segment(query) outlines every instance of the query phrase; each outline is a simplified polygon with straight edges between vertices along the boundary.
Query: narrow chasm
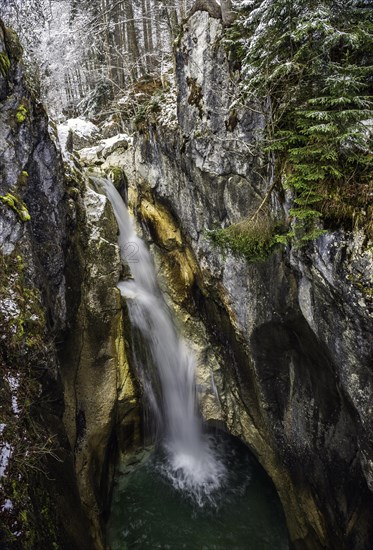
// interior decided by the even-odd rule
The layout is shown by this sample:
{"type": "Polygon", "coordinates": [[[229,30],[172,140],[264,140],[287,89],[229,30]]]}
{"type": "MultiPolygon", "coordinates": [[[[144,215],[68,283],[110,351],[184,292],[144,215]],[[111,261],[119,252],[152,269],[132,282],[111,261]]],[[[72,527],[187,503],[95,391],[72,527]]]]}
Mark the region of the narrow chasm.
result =
{"type": "Polygon", "coordinates": [[[112,205],[119,227],[119,243],[122,260],[129,268],[126,278],[118,283],[118,287],[127,305],[131,324],[132,360],[144,394],[144,399],[151,421],[146,436],[153,443],[124,457],[117,466],[111,508],[107,526],[107,539],[111,549],[140,548],[202,548],[220,549],[231,547],[238,550],[246,548],[248,539],[252,547],[265,550],[289,548],[284,515],[275,488],[261,466],[243,443],[225,432],[208,429],[204,423],[198,405],[195,378],[196,361],[189,342],[182,339],[160,289],[153,260],[145,243],[135,232],[134,223],[121,196],[109,180],[93,178],[95,185],[104,189],[112,205]]]}
{"type": "Polygon", "coordinates": [[[122,550],[126,548],[183,548],[187,549],[202,548],[217,550],[232,548],[243,550],[250,548],[261,550],[274,549],[287,550],[289,546],[284,514],[273,484],[245,445],[235,438],[223,432],[214,431],[209,433],[209,439],[226,472],[220,487],[204,496],[205,488],[201,488],[200,500],[196,501],[188,492],[173,485],[165,471],[167,460],[162,449],[144,448],[120,463],[116,474],[113,498],[107,528],[107,540],[113,550],[122,550]]]}
{"type": "Polygon", "coordinates": [[[372,11],[367,0],[336,1],[232,0],[0,0],[0,549],[8,550],[361,550],[373,549],[373,322],[373,110],[372,11]]]}

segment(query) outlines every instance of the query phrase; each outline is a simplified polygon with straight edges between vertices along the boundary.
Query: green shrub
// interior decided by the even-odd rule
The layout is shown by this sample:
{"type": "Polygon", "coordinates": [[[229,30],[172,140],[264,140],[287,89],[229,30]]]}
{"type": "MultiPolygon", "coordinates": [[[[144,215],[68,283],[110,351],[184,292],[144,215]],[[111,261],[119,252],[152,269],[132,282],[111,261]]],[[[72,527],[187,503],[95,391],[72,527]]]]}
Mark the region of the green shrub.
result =
{"type": "Polygon", "coordinates": [[[266,260],[275,249],[282,245],[286,244],[287,240],[286,235],[280,233],[281,229],[281,225],[275,222],[265,213],[260,213],[252,217],[223,229],[218,229],[208,232],[208,238],[216,245],[224,250],[230,250],[235,254],[243,257],[250,263],[258,262],[266,260]]]}

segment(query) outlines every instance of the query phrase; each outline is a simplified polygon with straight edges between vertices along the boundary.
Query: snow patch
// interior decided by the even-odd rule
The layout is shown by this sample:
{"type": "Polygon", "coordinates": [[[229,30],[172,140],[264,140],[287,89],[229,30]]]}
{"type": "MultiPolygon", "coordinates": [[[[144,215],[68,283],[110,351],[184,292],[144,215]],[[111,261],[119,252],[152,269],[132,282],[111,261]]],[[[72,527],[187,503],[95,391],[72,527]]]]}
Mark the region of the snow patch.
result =
{"type": "Polygon", "coordinates": [[[8,375],[4,377],[8,384],[11,392],[11,394],[12,410],[15,416],[18,416],[20,411],[18,403],[18,399],[17,392],[20,385],[19,377],[14,376],[10,375],[8,375]]]}
{"type": "MultiPolygon", "coordinates": [[[[1,313],[4,318],[4,320],[8,323],[13,320],[18,318],[20,315],[20,309],[17,302],[15,294],[11,289],[8,297],[0,301],[0,309],[1,313]]],[[[16,332],[17,328],[14,324],[11,328],[12,332],[16,332]]],[[[12,282],[14,281],[9,281],[12,282]]]]}
{"type": "Polygon", "coordinates": [[[101,159],[103,160],[118,149],[122,148],[127,149],[133,145],[133,136],[124,133],[120,133],[110,138],[104,139],[99,142],[97,146],[84,148],[79,151],[79,155],[81,159],[87,164],[92,164],[101,159]]]}
{"type": "Polygon", "coordinates": [[[75,136],[82,139],[87,141],[87,143],[99,137],[100,132],[98,127],[94,124],[88,120],[79,117],[77,118],[69,119],[65,122],[57,126],[58,137],[61,145],[62,150],[65,152],[68,135],[70,130],[72,130],[75,136]]]}
{"type": "Polygon", "coordinates": [[[9,511],[13,509],[13,504],[11,500],[8,499],[7,498],[1,508],[1,511],[9,511]]]}
{"type": "Polygon", "coordinates": [[[95,134],[99,133],[98,127],[91,122],[85,119],[79,117],[72,119],[68,119],[65,124],[68,129],[72,129],[77,135],[84,137],[90,137],[95,134]]]}
{"type": "Polygon", "coordinates": [[[111,147],[119,142],[122,142],[127,141],[128,144],[131,145],[133,144],[133,137],[128,135],[128,134],[121,133],[109,138],[100,141],[100,145],[101,143],[103,145],[105,149],[111,147]]]}
{"type": "Polygon", "coordinates": [[[162,100],[161,111],[157,119],[158,123],[162,126],[172,129],[176,130],[178,128],[177,107],[177,91],[175,82],[173,82],[169,90],[163,95],[162,100]]]}
{"type": "Polygon", "coordinates": [[[4,477],[7,468],[9,463],[13,448],[12,447],[8,442],[5,442],[0,448],[0,479],[4,477]]]}

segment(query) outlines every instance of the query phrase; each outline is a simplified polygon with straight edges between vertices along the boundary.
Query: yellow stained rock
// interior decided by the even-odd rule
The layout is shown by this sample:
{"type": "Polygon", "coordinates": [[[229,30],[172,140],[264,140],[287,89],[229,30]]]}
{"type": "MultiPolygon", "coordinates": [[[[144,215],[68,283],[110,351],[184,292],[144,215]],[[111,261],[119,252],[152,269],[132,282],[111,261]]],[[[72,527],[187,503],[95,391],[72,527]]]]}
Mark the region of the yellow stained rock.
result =
{"type": "Polygon", "coordinates": [[[171,216],[165,208],[159,204],[155,205],[144,199],[142,199],[140,207],[140,216],[146,221],[156,234],[156,238],[159,244],[168,250],[171,250],[176,247],[182,245],[182,240],[180,231],[171,216]]]}

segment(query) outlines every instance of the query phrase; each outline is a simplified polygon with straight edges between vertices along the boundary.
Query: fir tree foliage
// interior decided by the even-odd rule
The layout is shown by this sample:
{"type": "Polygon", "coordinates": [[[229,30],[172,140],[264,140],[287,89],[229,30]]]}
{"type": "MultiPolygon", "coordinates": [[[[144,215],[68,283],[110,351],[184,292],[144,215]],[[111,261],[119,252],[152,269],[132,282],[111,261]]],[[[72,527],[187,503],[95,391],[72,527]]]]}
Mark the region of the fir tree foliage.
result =
{"type": "MultiPolygon", "coordinates": [[[[278,0],[244,0],[235,3],[241,14],[234,31],[236,43],[239,35],[243,77],[242,92],[245,97],[261,98],[266,108],[267,125],[266,146],[280,160],[283,185],[294,190],[294,206],[291,213],[296,221],[297,234],[304,241],[321,234],[314,222],[325,211],[328,217],[342,218],[347,209],[333,212],[333,193],[338,189],[360,210],[362,193],[368,200],[372,193],[373,59],[372,53],[373,33],[373,3],[369,0],[325,0],[321,2],[278,0]]],[[[372,216],[372,204],[366,208],[366,217],[372,216]]],[[[355,211],[353,204],[348,213],[355,211]]]]}

